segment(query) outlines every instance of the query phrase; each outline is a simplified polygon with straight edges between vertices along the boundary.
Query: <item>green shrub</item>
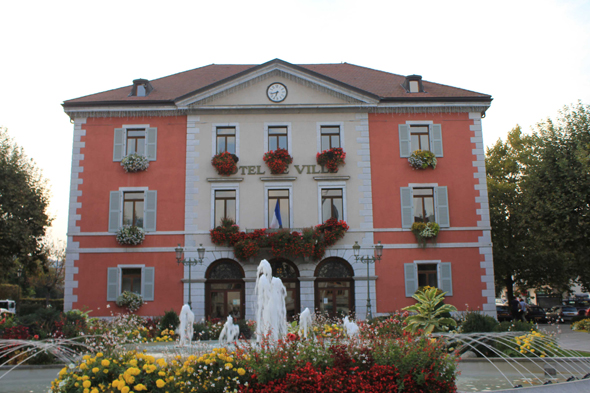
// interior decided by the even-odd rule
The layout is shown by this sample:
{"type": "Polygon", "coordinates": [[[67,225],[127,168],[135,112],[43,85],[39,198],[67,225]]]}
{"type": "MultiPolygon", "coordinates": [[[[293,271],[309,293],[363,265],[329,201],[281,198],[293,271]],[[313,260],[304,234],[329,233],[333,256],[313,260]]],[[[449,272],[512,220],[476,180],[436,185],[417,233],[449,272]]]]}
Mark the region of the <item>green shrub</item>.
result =
{"type": "Polygon", "coordinates": [[[497,327],[499,323],[495,318],[482,314],[482,313],[473,311],[466,314],[464,322],[461,325],[461,332],[465,333],[480,332],[493,332],[497,327]]]}
{"type": "Polygon", "coordinates": [[[248,325],[246,320],[242,319],[237,322],[237,326],[238,325],[240,329],[240,333],[239,337],[242,338],[242,334],[245,339],[249,339],[253,337],[253,333],[249,325],[248,325]]]}
{"type": "Polygon", "coordinates": [[[164,316],[161,318],[159,322],[159,326],[160,330],[169,329],[171,329],[176,330],[180,323],[180,320],[178,314],[172,309],[170,310],[165,312],[164,316]]]}
{"type": "MultiPolygon", "coordinates": [[[[26,315],[35,313],[37,310],[46,308],[47,300],[44,298],[20,298],[20,305],[17,301],[18,315],[26,315]]],[[[60,311],[64,309],[64,299],[49,299],[49,304],[52,309],[60,311]]]]}
{"type": "Polygon", "coordinates": [[[21,290],[19,286],[18,285],[8,284],[0,284],[0,299],[3,300],[7,299],[11,300],[15,300],[17,303],[17,308],[18,306],[20,301],[21,295],[21,290]]]}
{"type": "Polygon", "coordinates": [[[516,331],[520,331],[527,332],[531,330],[534,326],[532,323],[519,321],[503,321],[496,326],[495,331],[499,332],[516,331]]]}

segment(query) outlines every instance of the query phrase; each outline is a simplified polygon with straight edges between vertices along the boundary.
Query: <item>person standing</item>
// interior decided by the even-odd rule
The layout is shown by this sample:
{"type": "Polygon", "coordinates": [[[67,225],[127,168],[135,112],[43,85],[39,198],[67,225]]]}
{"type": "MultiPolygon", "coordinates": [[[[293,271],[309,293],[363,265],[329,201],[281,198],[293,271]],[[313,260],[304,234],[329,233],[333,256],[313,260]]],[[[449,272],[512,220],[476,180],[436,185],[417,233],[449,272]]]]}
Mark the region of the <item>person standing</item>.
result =
{"type": "Polygon", "coordinates": [[[513,298],[510,303],[511,311],[513,318],[513,320],[515,320],[519,319],[519,315],[520,305],[519,299],[515,298],[513,298]]]}
{"type": "Polygon", "coordinates": [[[521,299],[519,303],[520,307],[521,315],[521,320],[524,322],[526,322],[525,313],[526,315],[527,309],[527,304],[524,298],[522,299],[521,299]]]}

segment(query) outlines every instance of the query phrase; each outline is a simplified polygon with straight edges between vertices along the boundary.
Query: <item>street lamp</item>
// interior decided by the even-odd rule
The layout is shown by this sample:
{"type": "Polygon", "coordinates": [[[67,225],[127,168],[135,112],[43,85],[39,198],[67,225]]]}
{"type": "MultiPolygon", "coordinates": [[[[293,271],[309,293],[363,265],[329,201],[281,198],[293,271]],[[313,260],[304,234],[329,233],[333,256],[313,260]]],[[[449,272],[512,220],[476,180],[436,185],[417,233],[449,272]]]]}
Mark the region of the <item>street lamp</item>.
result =
{"type": "Polygon", "coordinates": [[[364,263],[367,265],[367,311],[366,316],[367,320],[372,319],[371,305],[370,294],[370,289],[369,266],[370,264],[380,260],[382,255],[383,246],[379,240],[378,244],[375,247],[375,256],[360,256],[360,251],[361,247],[356,240],[353,248],[354,256],[356,261],[364,263]]]}
{"type": "Polygon", "coordinates": [[[178,264],[182,264],[185,266],[189,266],[188,289],[188,304],[192,311],[191,300],[191,267],[203,263],[205,252],[205,248],[201,245],[197,248],[198,258],[196,259],[191,258],[187,259],[181,258],[184,250],[179,243],[177,248],[175,248],[176,258],[178,264]]]}

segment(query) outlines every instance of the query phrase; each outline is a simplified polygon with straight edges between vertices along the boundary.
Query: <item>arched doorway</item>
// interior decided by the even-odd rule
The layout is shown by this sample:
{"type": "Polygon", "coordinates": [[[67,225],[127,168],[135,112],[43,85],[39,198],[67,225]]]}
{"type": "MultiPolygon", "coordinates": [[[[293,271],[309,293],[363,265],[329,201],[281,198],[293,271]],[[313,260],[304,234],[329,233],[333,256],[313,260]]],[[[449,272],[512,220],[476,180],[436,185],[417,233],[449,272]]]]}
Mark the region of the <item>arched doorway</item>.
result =
{"type": "Polygon", "coordinates": [[[294,263],[286,259],[277,258],[269,261],[272,268],[272,275],[281,279],[287,291],[286,305],[287,317],[289,321],[293,321],[300,311],[300,298],[299,273],[298,269],[294,263]]]}
{"type": "Polygon", "coordinates": [[[317,267],[315,273],[315,305],[316,311],[327,314],[331,317],[341,317],[354,312],[354,271],[349,263],[341,258],[334,257],[323,260],[317,267]]]}
{"type": "Polygon", "coordinates": [[[231,315],[234,320],[243,319],[245,309],[244,305],[245,301],[245,295],[244,272],[241,266],[235,261],[228,259],[222,259],[214,262],[207,268],[205,289],[206,317],[212,319],[224,319],[231,315]]]}

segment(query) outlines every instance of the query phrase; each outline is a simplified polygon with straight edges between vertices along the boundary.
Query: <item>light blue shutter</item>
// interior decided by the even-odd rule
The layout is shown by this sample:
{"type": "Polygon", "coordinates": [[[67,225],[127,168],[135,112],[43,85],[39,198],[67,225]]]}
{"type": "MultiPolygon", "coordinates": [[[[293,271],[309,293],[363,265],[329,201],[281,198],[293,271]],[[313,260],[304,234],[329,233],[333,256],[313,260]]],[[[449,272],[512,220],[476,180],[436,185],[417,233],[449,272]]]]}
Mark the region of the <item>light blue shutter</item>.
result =
{"type": "Polygon", "coordinates": [[[453,296],[452,287],[452,280],[451,263],[448,262],[444,263],[439,263],[439,270],[441,290],[448,293],[444,296],[453,296]]]}
{"type": "Polygon", "coordinates": [[[156,231],[157,203],[157,191],[153,190],[154,191],[146,191],[145,196],[146,196],[145,203],[145,209],[144,216],[145,214],[144,223],[144,227],[143,229],[147,232],[152,232],[156,231]]]}
{"type": "Polygon", "coordinates": [[[417,281],[416,265],[413,263],[406,263],[404,265],[405,291],[406,297],[411,297],[415,293],[418,288],[417,281]]]}
{"type": "Polygon", "coordinates": [[[413,221],[413,209],[412,192],[412,188],[408,187],[400,187],[401,198],[401,202],[402,224],[402,228],[411,228],[413,221]]]}
{"type": "Polygon", "coordinates": [[[398,128],[399,128],[399,133],[400,153],[400,157],[409,157],[411,154],[411,152],[410,126],[405,124],[400,124],[398,128]]]}
{"type": "Polygon", "coordinates": [[[450,227],[449,217],[448,198],[447,187],[446,186],[442,187],[436,187],[437,209],[437,216],[435,220],[439,225],[441,227],[450,227]]]}
{"type": "Polygon", "coordinates": [[[146,133],[146,141],[147,139],[146,146],[147,144],[146,151],[146,155],[149,161],[155,161],[157,154],[157,128],[147,128],[146,133]]]}
{"type": "Polygon", "coordinates": [[[117,191],[110,191],[109,210],[109,219],[108,232],[117,232],[120,228],[122,220],[121,217],[121,192],[117,191]]]}
{"type": "Polygon", "coordinates": [[[154,301],[154,291],[155,271],[155,267],[143,267],[142,284],[142,294],[143,300],[148,301],[154,301]]]}
{"type": "Polygon", "coordinates": [[[121,161],[124,156],[125,134],[125,129],[121,128],[114,128],[114,142],[113,161],[121,161]]]}
{"type": "Polygon", "coordinates": [[[442,129],[441,124],[432,124],[431,127],[431,150],[433,154],[437,157],[443,157],[442,134],[442,129]]]}
{"type": "Polygon", "coordinates": [[[118,288],[119,284],[119,268],[108,268],[107,287],[107,301],[116,301],[119,294],[118,288]]]}

